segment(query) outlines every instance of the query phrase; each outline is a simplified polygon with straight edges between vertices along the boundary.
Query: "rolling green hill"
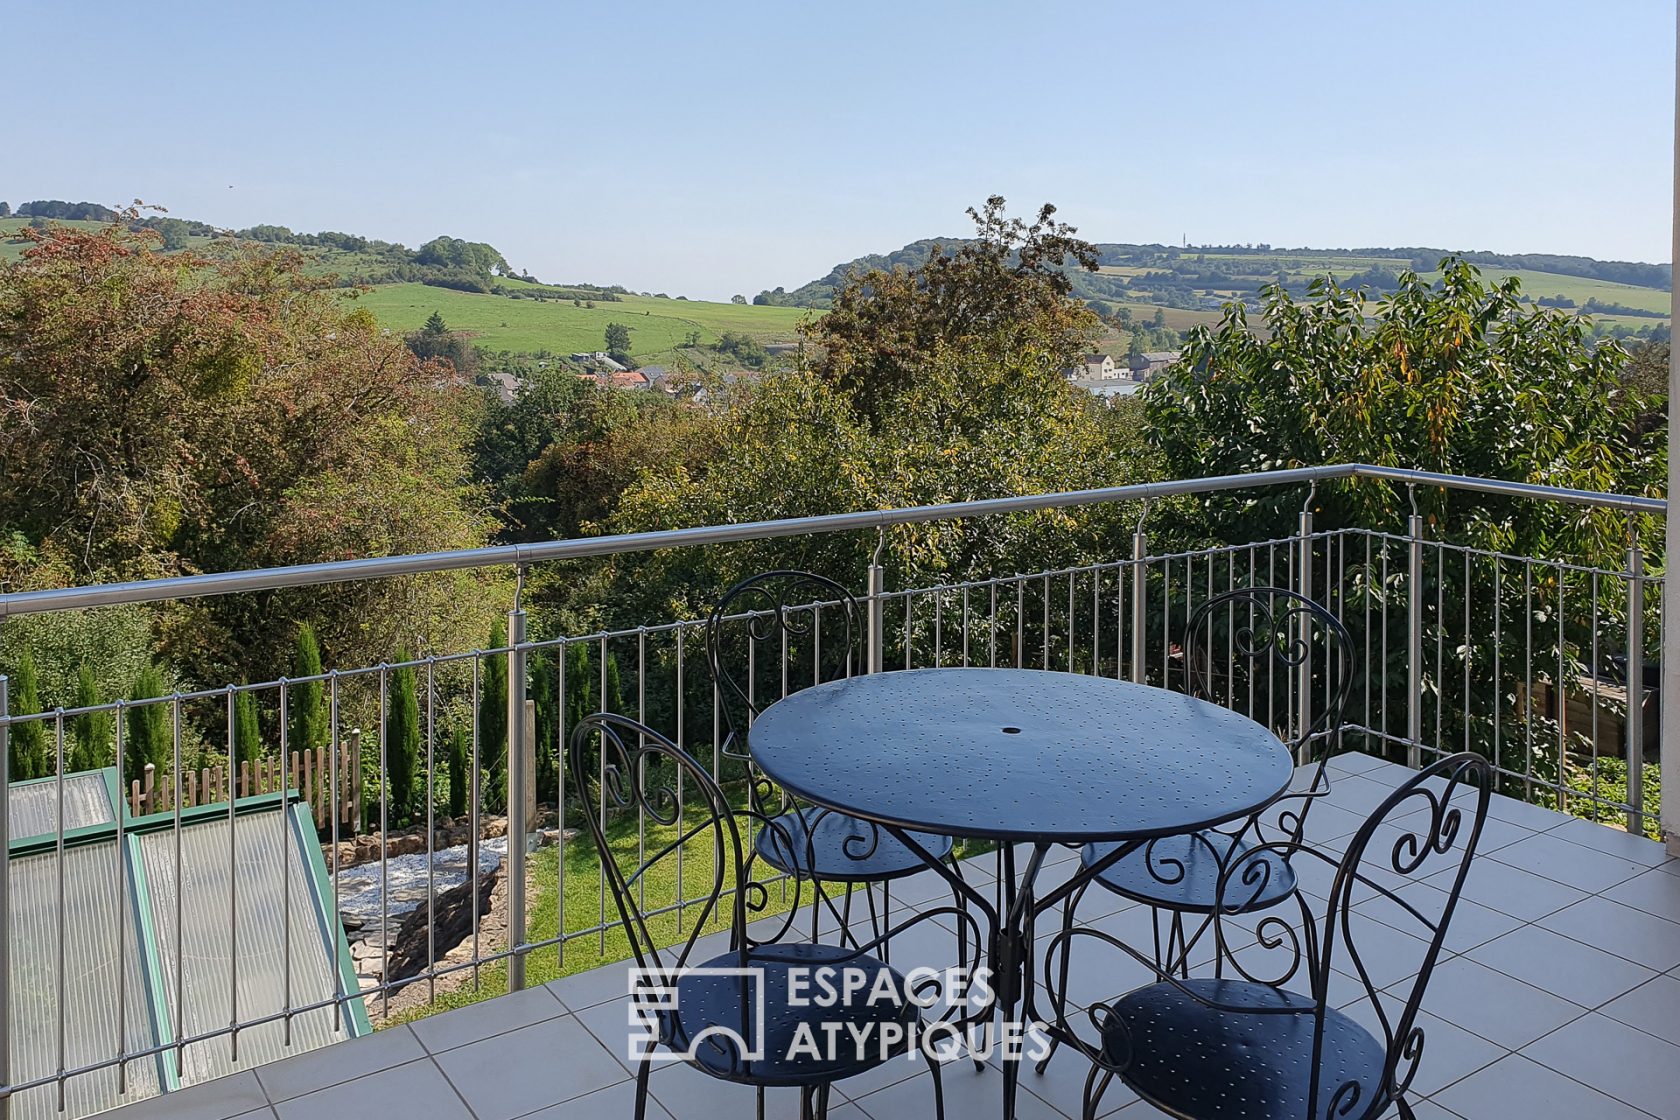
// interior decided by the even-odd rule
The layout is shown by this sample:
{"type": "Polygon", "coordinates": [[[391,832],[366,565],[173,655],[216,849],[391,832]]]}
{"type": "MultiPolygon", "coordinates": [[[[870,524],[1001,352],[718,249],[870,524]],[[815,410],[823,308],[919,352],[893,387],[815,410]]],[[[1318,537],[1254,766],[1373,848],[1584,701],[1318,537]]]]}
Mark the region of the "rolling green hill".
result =
{"type": "Polygon", "coordinates": [[[592,308],[558,300],[540,301],[457,291],[420,284],[379,285],[360,293],[346,292],[391,329],[405,332],[417,329],[436,310],[451,329],[467,334],[475,345],[494,351],[569,353],[602,350],[606,325],[617,321],[631,327],[631,355],[645,361],[655,360],[683,345],[691,332],[699,331],[701,343],[715,342],[724,331],[748,334],[764,342],[791,341],[797,337],[797,325],[810,313],[803,309],[766,307],[626,295],[616,302],[599,302],[592,308]]]}
{"type": "MultiPolygon", "coordinates": [[[[1098,243],[1099,269],[1094,273],[1072,268],[1069,273],[1075,292],[1108,318],[1127,310],[1134,320],[1146,320],[1165,308],[1166,325],[1174,330],[1216,318],[1223,303],[1239,299],[1255,308],[1263,286],[1280,281],[1298,296],[1305,295],[1312,280],[1329,275],[1346,286],[1365,286],[1376,298],[1393,289],[1399,272],[1416,268],[1427,280],[1439,277],[1433,269],[1448,250],[1409,247],[1336,250],[1276,249],[1266,246],[1191,247],[1098,243]]],[[[1618,336],[1657,329],[1671,314],[1669,266],[1553,255],[1461,253],[1490,279],[1516,275],[1531,300],[1570,300],[1579,313],[1590,314],[1598,328],[1618,336]]],[[[790,291],[779,288],[761,293],[754,301],[765,305],[826,307],[836,288],[853,269],[917,267],[927,259],[935,245],[959,245],[962,239],[916,241],[888,254],[873,254],[836,266],[828,275],[790,291]]]]}

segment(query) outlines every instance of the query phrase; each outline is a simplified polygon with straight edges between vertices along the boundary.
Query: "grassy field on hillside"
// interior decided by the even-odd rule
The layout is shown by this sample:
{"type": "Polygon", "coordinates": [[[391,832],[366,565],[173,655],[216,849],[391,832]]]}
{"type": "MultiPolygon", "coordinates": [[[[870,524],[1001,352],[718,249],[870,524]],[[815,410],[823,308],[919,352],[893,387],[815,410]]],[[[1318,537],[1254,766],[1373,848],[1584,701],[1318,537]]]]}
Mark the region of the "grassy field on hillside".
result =
{"type": "Polygon", "coordinates": [[[724,330],[748,334],[766,342],[795,340],[798,324],[808,313],[804,309],[765,307],[627,296],[620,302],[598,302],[593,309],[559,301],[543,301],[462,292],[420,284],[378,285],[354,298],[391,329],[406,332],[419,328],[434,310],[442,315],[449,328],[468,333],[475,345],[491,350],[565,353],[603,349],[605,327],[610,323],[623,323],[631,328],[631,353],[644,359],[671,352],[683,344],[691,331],[699,331],[702,343],[714,342],[724,330]]]}

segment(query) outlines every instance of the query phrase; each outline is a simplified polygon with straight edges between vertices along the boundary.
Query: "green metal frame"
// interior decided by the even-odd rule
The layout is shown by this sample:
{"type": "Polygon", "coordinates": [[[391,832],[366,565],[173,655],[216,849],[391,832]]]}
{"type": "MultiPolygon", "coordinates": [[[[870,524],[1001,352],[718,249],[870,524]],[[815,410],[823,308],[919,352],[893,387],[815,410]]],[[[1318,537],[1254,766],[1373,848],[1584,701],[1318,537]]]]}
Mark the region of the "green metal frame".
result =
{"type": "MultiPolygon", "coordinates": [[[[315,895],[317,917],[322,925],[323,936],[332,938],[335,943],[341,979],[344,993],[359,992],[353,961],[341,922],[337,922],[337,915],[327,913],[331,891],[321,889],[322,885],[331,883],[330,877],[319,842],[304,842],[303,848],[317,884],[315,895]]],[[[345,1002],[353,1030],[349,1032],[353,1038],[373,1033],[366,1007],[365,999],[358,994],[345,1002]]],[[[300,800],[292,807],[293,821],[304,837],[314,836],[315,826],[307,805],[300,800]]]]}
{"type": "MultiPolygon", "coordinates": [[[[100,769],[113,812],[113,821],[63,831],[62,844],[67,848],[114,840],[120,843],[136,940],[151,1026],[156,1045],[171,1046],[176,1041],[164,985],[160,942],[151,916],[150,885],[139,849],[140,837],[150,833],[229,817],[229,802],[218,802],[137,816],[130,815],[115,766],[100,769]]],[[[343,993],[354,996],[344,1001],[347,1035],[355,1038],[372,1033],[372,1026],[355,976],[353,960],[341,925],[328,912],[332,885],[310,811],[299,790],[287,790],[235,799],[231,811],[235,818],[280,810],[288,812],[291,833],[305,856],[313,913],[324,944],[331,943],[343,993]]],[[[7,844],[9,859],[56,852],[61,841],[59,832],[17,838],[7,844]]],[[[172,1047],[158,1052],[159,1083],[165,1094],[182,1088],[178,1057],[172,1047]]],[[[11,783],[15,786],[57,783],[57,776],[11,783]]]]}

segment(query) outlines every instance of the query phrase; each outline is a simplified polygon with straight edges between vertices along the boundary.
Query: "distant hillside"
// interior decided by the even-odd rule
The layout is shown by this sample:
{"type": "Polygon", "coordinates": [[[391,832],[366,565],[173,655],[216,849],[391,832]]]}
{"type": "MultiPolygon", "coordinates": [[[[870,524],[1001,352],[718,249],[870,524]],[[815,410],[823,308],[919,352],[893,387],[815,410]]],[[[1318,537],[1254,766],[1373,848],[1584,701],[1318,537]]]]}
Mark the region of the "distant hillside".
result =
{"type": "MultiPolygon", "coordinates": [[[[228,238],[295,247],[307,256],[312,272],[333,277],[346,291],[390,330],[405,333],[417,330],[434,311],[474,345],[488,351],[550,356],[603,350],[608,323],[630,327],[629,353],[640,362],[665,362],[679,354],[693,366],[730,368],[753,362],[739,358],[739,349],[796,341],[798,323],[810,313],[800,308],[769,308],[633,292],[621,285],[546,284],[512,267],[496,247],[443,236],[416,248],[335,231],[300,233],[278,225],[259,225],[230,232],[202,222],[168,216],[147,216],[133,225],[159,231],[166,251],[205,250],[228,238]]],[[[97,204],[52,200],[23,203],[14,214],[0,208],[0,261],[15,260],[26,247],[20,228],[51,221],[89,230],[119,217],[115,211],[97,204]]]]}
{"type": "MultiPolygon", "coordinates": [[[[1364,286],[1377,293],[1394,289],[1403,270],[1431,273],[1449,250],[1419,247],[1336,249],[1280,249],[1265,245],[1189,247],[1109,243],[1098,245],[1100,271],[1069,270],[1075,292],[1106,317],[1127,320],[1168,310],[1206,320],[1233,299],[1256,305],[1261,287],[1276,282],[1302,295],[1312,280],[1329,274],[1344,286],[1364,286]]],[[[1540,303],[1591,313],[1605,334],[1644,335],[1670,314],[1671,266],[1550,254],[1509,254],[1465,252],[1458,254],[1494,277],[1518,275],[1526,294],[1540,303]]],[[[790,291],[778,288],[760,293],[753,302],[760,305],[827,308],[835,291],[853,270],[912,268],[922,265],[937,247],[965,244],[956,238],[919,240],[887,254],[871,254],[836,266],[828,275],[790,291]]]]}

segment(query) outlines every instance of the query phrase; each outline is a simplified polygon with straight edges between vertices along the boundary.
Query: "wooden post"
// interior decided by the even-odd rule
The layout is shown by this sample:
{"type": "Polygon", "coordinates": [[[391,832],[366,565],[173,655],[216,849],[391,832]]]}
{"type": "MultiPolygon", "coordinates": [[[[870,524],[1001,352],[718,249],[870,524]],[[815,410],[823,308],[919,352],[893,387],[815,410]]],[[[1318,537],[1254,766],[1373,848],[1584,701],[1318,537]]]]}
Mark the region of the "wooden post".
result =
{"type": "Polygon", "coordinates": [[[361,749],[361,730],[358,728],[351,731],[348,755],[351,768],[350,781],[352,792],[352,801],[351,810],[354,815],[351,828],[354,835],[362,832],[364,823],[363,815],[361,749]]]}
{"type": "Polygon", "coordinates": [[[142,800],[145,813],[149,814],[156,811],[155,801],[156,781],[156,767],[154,763],[146,763],[143,773],[142,800]]]}

